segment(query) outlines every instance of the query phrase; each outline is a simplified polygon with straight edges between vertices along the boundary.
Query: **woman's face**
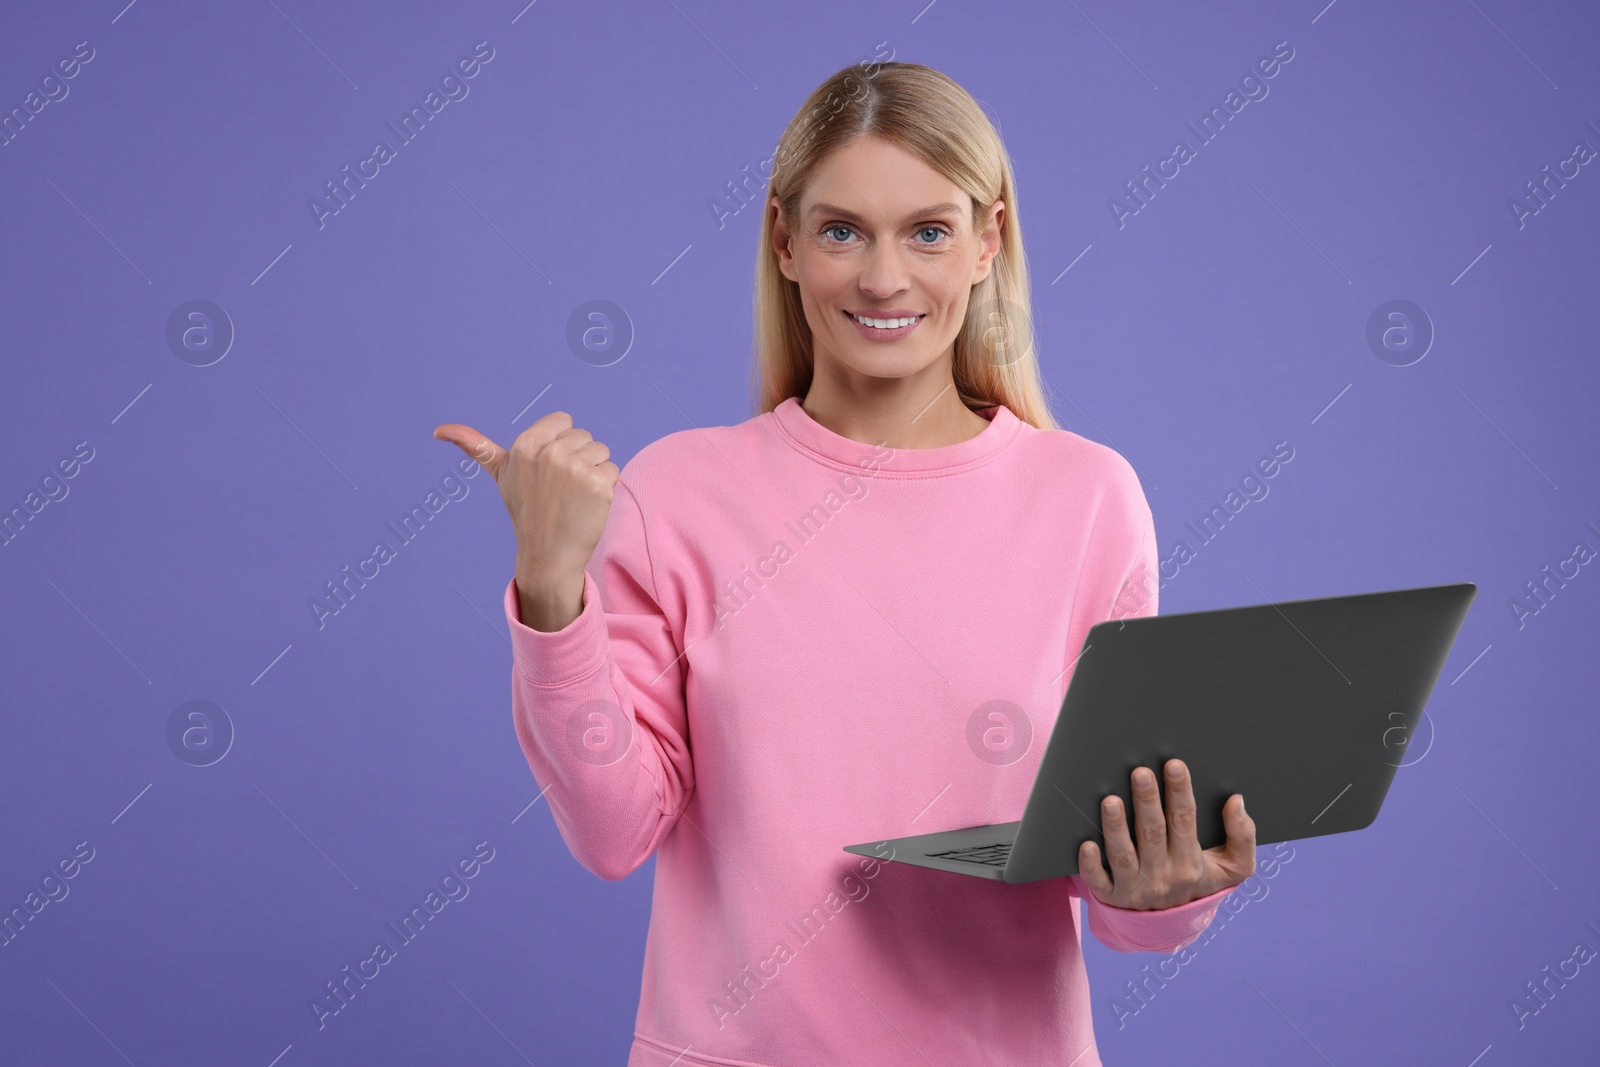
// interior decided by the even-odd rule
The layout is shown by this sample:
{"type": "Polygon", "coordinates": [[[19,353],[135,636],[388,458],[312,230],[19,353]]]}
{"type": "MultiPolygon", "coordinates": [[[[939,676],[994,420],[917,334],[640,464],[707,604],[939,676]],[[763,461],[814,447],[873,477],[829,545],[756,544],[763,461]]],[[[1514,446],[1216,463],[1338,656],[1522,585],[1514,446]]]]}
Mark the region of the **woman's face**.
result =
{"type": "Polygon", "coordinates": [[[954,342],[964,320],[972,286],[986,278],[998,249],[1004,203],[997,200],[983,216],[982,233],[973,229],[969,195],[912,154],[878,137],[865,136],[831,153],[818,167],[802,196],[799,219],[786,219],[777,197],[773,243],[784,275],[798,284],[819,370],[826,361],[841,372],[886,378],[906,377],[952,356],[954,342]],[[857,316],[878,320],[880,327],[859,322],[857,316]]]}

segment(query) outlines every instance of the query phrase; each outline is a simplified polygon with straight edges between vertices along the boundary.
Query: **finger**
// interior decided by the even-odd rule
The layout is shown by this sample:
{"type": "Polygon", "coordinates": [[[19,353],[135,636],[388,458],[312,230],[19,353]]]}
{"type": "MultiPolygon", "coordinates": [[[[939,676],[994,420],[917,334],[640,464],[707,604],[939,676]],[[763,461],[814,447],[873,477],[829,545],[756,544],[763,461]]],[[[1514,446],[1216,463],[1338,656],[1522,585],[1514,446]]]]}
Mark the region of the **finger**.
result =
{"type": "Polygon", "coordinates": [[[1127,816],[1120,797],[1108,796],[1102,801],[1102,832],[1105,842],[1106,860],[1110,867],[1115,885],[1120,886],[1129,884],[1137,877],[1139,870],[1139,856],[1130,837],[1127,816]]]}
{"type": "Polygon", "coordinates": [[[1225,844],[1208,850],[1218,868],[1219,888],[1241,882],[1253,874],[1256,866],[1256,825],[1245,809],[1242,794],[1233,794],[1224,806],[1225,844]]]}
{"type": "Polygon", "coordinates": [[[1101,900],[1109,900],[1113,895],[1115,888],[1113,882],[1102,861],[1099,849],[1093,841],[1085,841],[1079,847],[1079,877],[1101,900]]]}
{"type": "Polygon", "coordinates": [[[1173,759],[1166,762],[1166,803],[1169,853],[1176,863],[1198,869],[1202,850],[1197,835],[1197,809],[1192,786],[1192,780],[1183,761],[1173,759]]]}
{"type": "Polygon", "coordinates": [[[597,466],[605,465],[609,459],[610,453],[608,446],[597,440],[591,439],[573,450],[571,454],[575,457],[597,466]]]}
{"type": "Polygon", "coordinates": [[[1160,874],[1168,867],[1168,843],[1166,819],[1159,788],[1154,772],[1145,767],[1137,767],[1131,774],[1134,816],[1134,838],[1137,844],[1139,864],[1147,876],[1157,883],[1161,882],[1160,874]]]}
{"type": "Polygon", "coordinates": [[[443,424],[435,429],[433,436],[437,439],[448,441],[457,445],[470,457],[496,477],[500,466],[508,453],[485,435],[471,427],[461,424],[443,424]]]}
{"type": "Polygon", "coordinates": [[[609,475],[617,470],[616,465],[609,462],[610,451],[606,445],[594,439],[589,431],[574,424],[570,415],[563,411],[554,411],[543,416],[520,433],[511,446],[510,451],[531,460],[540,455],[571,460],[597,468],[612,485],[616,479],[609,475]]]}

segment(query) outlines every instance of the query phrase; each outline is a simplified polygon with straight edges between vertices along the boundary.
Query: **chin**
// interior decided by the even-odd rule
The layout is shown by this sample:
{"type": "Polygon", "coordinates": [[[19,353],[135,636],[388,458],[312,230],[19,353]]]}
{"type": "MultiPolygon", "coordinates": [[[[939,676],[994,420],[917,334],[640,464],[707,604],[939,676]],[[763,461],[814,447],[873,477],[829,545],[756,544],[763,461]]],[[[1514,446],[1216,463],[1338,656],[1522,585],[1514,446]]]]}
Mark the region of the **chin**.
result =
{"type": "Polygon", "coordinates": [[[845,361],[853,371],[869,376],[884,378],[904,378],[924,370],[932,361],[920,353],[898,353],[884,353],[875,359],[869,354],[860,358],[852,358],[845,361]]]}

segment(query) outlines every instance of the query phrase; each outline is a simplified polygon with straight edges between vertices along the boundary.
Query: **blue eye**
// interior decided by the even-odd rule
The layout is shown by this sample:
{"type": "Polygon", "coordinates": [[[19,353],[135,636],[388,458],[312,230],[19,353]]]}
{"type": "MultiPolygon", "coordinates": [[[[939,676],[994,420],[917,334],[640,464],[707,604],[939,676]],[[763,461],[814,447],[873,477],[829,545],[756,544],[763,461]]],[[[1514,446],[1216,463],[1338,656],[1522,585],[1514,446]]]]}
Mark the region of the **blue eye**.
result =
{"type": "MultiPolygon", "coordinates": [[[[919,238],[917,242],[926,245],[931,245],[937,243],[944,238],[954,237],[952,231],[938,225],[929,225],[919,228],[916,232],[919,238]],[[931,240],[920,240],[921,236],[930,233],[935,234],[931,240]]],[[[822,228],[817,232],[837,243],[845,243],[853,232],[850,226],[842,224],[831,224],[822,228]],[[845,236],[835,238],[835,235],[842,232],[845,236]]]]}

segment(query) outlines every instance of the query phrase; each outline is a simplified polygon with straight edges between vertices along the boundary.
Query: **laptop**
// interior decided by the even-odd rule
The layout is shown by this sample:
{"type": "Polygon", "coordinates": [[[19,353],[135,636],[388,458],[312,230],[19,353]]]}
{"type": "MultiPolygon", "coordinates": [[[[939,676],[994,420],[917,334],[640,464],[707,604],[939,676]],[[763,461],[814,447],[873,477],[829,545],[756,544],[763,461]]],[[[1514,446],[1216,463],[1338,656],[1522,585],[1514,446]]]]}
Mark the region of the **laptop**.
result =
{"type": "Polygon", "coordinates": [[[1104,795],[1118,795],[1132,817],[1131,772],[1139,765],[1154,770],[1165,807],[1164,762],[1177,757],[1187,765],[1197,806],[1197,835],[1202,849],[1226,844],[1221,806],[1232,793],[1242,793],[1257,830],[1257,845],[1360,830],[1376,819],[1476,592],[1471,582],[1101,622],[1089,629],[1020,820],[845,846],[846,852],[1014,884],[1077,874],[1080,842],[1091,840],[1106,854],[1098,816],[1104,795]]]}

